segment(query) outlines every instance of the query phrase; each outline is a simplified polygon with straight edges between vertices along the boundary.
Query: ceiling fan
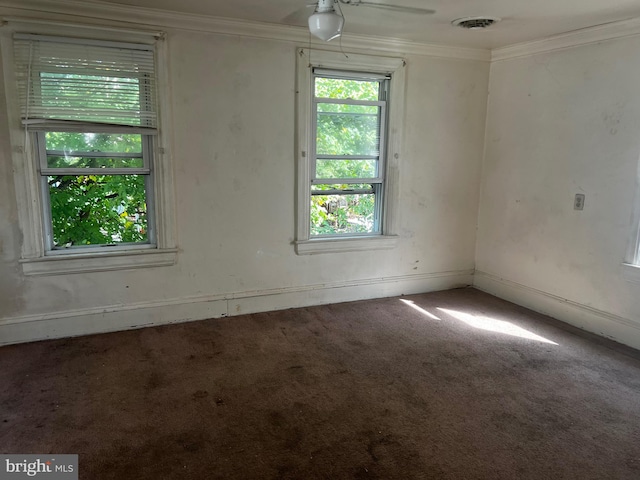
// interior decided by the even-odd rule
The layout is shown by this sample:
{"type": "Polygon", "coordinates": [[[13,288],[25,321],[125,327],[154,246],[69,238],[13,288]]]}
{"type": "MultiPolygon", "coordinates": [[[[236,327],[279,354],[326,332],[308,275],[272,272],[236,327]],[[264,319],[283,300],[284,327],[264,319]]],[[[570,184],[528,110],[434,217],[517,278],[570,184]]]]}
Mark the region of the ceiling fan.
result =
{"type": "MultiPolygon", "coordinates": [[[[369,7],[400,12],[414,14],[432,14],[436,12],[431,9],[388,4],[361,0],[318,0],[317,3],[307,5],[307,7],[314,7],[314,11],[308,18],[309,32],[324,41],[329,41],[340,36],[344,25],[344,17],[342,11],[342,5],[353,7],[369,7]]],[[[289,17],[297,17],[299,12],[296,12],[289,17]]]]}

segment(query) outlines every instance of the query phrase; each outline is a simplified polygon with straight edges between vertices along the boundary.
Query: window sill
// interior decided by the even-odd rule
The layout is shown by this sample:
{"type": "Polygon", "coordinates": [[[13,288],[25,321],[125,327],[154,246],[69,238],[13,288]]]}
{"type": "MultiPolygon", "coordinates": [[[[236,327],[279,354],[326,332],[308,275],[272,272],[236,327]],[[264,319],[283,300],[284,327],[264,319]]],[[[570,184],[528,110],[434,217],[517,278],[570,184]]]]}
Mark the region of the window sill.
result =
{"type": "Polygon", "coordinates": [[[622,272],[622,276],[628,281],[635,283],[640,283],[640,265],[636,265],[627,263],[623,263],[621,266],[622,272]]]}
{"type": "Polygon", "coordinates": [[[142,249],[116,252],[86,253],[77,253],[66,255],[60,255],[21,260],[24,275],[37,276],[108,271],[151,267],[168,266],[176,264],[177,249],[142,249]]]}
{"type": "Polygon", "coordinates": [[[391,249],[396,247],[398,238],[397,236],[382,236],[360,237],[332,238],[321,238],[295,242],[295,250],[297,255],[310,255],[326,253],[335,253],[361,251],[384,249],[391,249]]]}

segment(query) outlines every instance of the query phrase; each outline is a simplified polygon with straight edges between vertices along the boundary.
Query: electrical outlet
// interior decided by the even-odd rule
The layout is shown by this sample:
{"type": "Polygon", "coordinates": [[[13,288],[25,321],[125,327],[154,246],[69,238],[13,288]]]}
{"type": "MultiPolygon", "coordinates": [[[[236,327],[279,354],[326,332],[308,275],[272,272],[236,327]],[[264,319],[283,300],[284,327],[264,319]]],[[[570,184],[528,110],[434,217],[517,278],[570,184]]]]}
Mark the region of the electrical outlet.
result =
{"type": "Polygon", "coordinates": [[[574,204],[574,210],[582,210],[584,209],[585,195],[583,194],[577,194],[575,195],[574,204]]]}

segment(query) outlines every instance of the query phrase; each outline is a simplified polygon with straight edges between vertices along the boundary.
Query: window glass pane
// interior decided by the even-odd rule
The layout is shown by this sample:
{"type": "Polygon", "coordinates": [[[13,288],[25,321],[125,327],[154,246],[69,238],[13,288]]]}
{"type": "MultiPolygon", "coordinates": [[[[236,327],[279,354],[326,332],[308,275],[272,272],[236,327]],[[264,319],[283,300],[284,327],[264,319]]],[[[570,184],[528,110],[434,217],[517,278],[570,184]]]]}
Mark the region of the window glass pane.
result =
{"type": "Polygon", "coordinates": [[[147,226],[147,208],[145,186],[145,175],[81,175],[77,176],[48,176],[54,246],[58,247],[98,245],[148,241],[147,226]]]}
{"type": "Polygon", "coordinates": [[[318,159],[316,162],[316,178],[372,178],[377,177],[377,160],[372,159],[366,160],[334,159],[328,160],[318,159]]]}
{"type": "Polygon", "coordinates": [[[317,112],[317,121],[316,150],[318,155],[379,155],[379,115],[351,113],[317,112]]]}
{"type": "Polygon", "coordinates": [[[351,80],[345,79],[336,79],[320,77],[315,77],[315,97],[320,98],[345,99],[372,101],[378,101],[379,95],[380,83],[376,81],[351,80]]]}
{"type": "Polygon", "coordinates": [[[141,168],[144,166],[142,157],[134,158],[105,158],[101,157],[95,158],[90,157],[60,156],[47,156],[47,166],[50,168],[141,168]]]}
{"type": "Polygon", "coordinates": [[[87,133],[65,132],[46,132],[46,150],[53,150],[68,152],[68,153],[79,152],[90,152],[94,151],[103,152],[132,153],[142,153],[142,134],[87,133]]]}
{"type": "Polygon", "coordinates": [[[310,231],[311,235],[349,234],[358,233],[374,233],[375,194],[371,193],[365,194],[345,194],[311,195],[311,219],[310,231]]]}
{"type": "Polygon", "coordinates": [[[357,105],[337,103],[317,103],[318,112],[352,113],[356,113],[356,114],[377,116],[379,107],[370,105],[357,105]]]}

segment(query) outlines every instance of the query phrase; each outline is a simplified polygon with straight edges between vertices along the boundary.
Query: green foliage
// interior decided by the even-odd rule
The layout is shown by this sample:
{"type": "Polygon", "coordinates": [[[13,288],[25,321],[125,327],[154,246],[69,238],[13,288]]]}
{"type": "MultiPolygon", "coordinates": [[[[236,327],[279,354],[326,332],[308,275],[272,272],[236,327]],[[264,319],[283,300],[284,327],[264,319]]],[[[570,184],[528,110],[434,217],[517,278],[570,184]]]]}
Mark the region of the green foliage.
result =
{"type": "Polygon", "coordinates": [[[377,160],[332,160],[317,160],[316,165],[316,178],[374,178],[377,174],[377,160]]]}
{"type": "Polygon", "coordinates": [[[377,101],[379,98],[380,83],[376,81],[359,80],[337,79],[322,77],[316,77],[315,82],[315,97],[320,98],[347,99],[369,101],[377,101]]]}
{"type": "Polygon", "coordinates": [[[135,168],[143,168],[143,160],[141,156],[136,158],[121,158],[123,157],[112,158],[81,156],[73,156],[69,155],[63,156],[55,156],[51,155],[47,157],[47,164],[48,168],[135,168]]]}
{"type": "Polygon", "coordinates": [[[379,149],[379,107],[371,106],[325,104],[318,104],[316,150],[318,155],[378,155],[379,149]],[[342,110],[337,112],[332,110],[342,110]]]}
{"type": "Polygon", "coordinates": [[[87,133],[65,132],[46,132],[46,144],[48,150],[60,150],[71,153],[76,152],[90,152],[94,151],[105,152],[132,153],[133,154],[142,152],[141,139],[141,134],[105,133],[87,133]]]}
{"type": "Polygon", "coordinates": [[[65,156],[47,155],[48,168],[60,168],[61,174],[48,176],[53,236],[55,246],[86,245],[98,245],[148,241],[148,235],[145,175],[109,175],[109,168],[142,167],[141,135],[124,134],[48,132],[46,136],[47,150],[60,150],[71,153],[65,156]],[[134,158],[113,158],[91,157],[89,152],[131,153],[134,158]],[[86,168],[88,173],[81,175],[70,175],[65,173],[65,168],[86,168]]]}
{"type": "Polygon", "coordinates": [[[375,202],[375,196],[371,194],[348,194],[344,195],[313,195],[311,199],[311,235],[363,233],[370,233],[373,229],[375,202]]]}
{"type": "Polygon", "coordinates": [[[53,176],[49,177],[51,211],[54,242],[56,246],[85,245],[97,245],[127,242],[143,242],[147,240],[147,210],[144,177],[139,175],[81,175],[77,176],[53,176]]]}

